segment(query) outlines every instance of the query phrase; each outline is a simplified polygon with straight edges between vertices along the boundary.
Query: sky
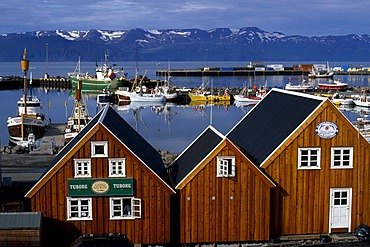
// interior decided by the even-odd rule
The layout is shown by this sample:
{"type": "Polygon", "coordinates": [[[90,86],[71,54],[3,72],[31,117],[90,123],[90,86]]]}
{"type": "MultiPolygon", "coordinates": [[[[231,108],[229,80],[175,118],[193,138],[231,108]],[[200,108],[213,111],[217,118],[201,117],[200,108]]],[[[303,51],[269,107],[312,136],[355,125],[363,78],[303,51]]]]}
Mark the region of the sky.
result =
{"type": "Polygon", "coordinates": [[[149,0],[38,0],[0,0],[0,34],[33,31],[51,31],[55,30],[82,31],[94,29],[118,31],[139,28],[151,30],[196,28],[204,30],[211,30],[215,28],[231,28],[256,27],[268,32],[280,32],[287,35],[322,36],[332,35],[365,34],[370,34],[370,21],[369,14],[370,0],[312,0],[306,1],[286,0],[149,0]]]}

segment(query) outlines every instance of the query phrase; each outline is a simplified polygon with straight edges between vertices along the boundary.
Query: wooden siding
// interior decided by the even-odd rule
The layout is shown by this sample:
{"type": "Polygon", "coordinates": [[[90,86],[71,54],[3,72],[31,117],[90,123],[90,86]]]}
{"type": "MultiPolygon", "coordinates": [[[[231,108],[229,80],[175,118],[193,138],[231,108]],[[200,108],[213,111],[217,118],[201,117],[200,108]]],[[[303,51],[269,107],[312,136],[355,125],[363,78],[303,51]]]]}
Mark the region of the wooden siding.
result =
{"type": "Polygon", "coordinates": [[[20,247],[22,246],[33,247],[37,247],[42,245],[41,242],[41,230],[25,229],[15,229],[3,230],[4,229],[0,230],[0,246],[4,247],[7,246],[16,246],[20,247]]]}
{"type": "Polygon", "coordinates": [[[330,188],[352,188],[352,194],[351,231],[361,223],[370,224],[370,201],[369,185],[370,169],[370,145],[356,130],[352,125],[330,102],[326,102],[307,122],[303,124],[302,128],[292,135],[268,161],[262,166],[270,177],[278,186],[272,189],[271,204],[271,232],[272,236],[299,234],[329,233],[330,198],[330,188]],[[317,170],[298,170],[298,151],[299,147],[321,147],[321,168],[317,170]],[[331,147],[353,147],[353,169],[330,169],[331,147]],[[336,137],[329,139],[320,138],[315,132],[316,125],[324,121],[333,121],[338,127],[339,131],[336,137]]]}
{"type": "MultiPolygon", "coordinates": [[[[105,128],[101,128],[93,134],[90,139],[85,138],[77,149],[72,150],[62,162],[58,171],[52,176],[48,180],[31,198],[31,205],[32,211],[42,211],[46,223],[45,228],[45,235],[69,243],[78,236],[85,233],[101,234],[104,233],[126,233],[131,241],[135,243],[151,244],[170,243],[170,197],[173,192],[151,171],[134,156],[114,137],[105,128]],[[134,178],[134,197],[142,199],[142,215],[141,219],[129,220],[110,220],[109,217],[110,210],[109,205],[109,197],[93,197],[92,204],[92,216],[93,220],[87,221],[67,221],[67,215],[66,198],[68,195],[67,180],[74,177],[74,158],[89,158],[91,151],[90,141],[104,141],[108,140],[108,153],[110,158],[126,157],[126,176],[134,178]]],[[[108,178],[108,158],[91,158],[92,168],[91,166],[92,178],[108,178]]]]}
{"type": "Polygon", "coordinates": [[[269,240],[270,204],[270,187],[274,185],[266,183],[266,179],[251,162],[244,157],[230,142],[224,141],[228,144],[221,149],[216,150],[206,162],[207,163],[202,165],[200,170],[192,172],[197,174],[180,189],[180,239],[181,243],[205,243],[258,241],[269,240]],[[224,178],[216,177],[217,171],[217,156],[236,156],[236,176],[231,178],[224,178]]]}

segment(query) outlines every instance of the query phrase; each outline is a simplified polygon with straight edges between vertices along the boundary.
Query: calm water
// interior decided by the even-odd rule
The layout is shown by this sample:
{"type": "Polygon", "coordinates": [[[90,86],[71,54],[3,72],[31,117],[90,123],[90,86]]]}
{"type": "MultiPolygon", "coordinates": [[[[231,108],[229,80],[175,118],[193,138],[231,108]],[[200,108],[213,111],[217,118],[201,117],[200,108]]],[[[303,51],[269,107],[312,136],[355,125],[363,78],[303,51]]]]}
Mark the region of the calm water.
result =
{"type": "MultiPolygon", "coordinates": [[[[155,147],[175,153],[181,153],[211,122],[221,133],[226,134],[252,107],[218,106],[210,107],[166,104],[159,106],[140,106],[129,109],[125,106],[115,107],[120,115],[134,128],[155,147]]],[[[170,62],[142,62],[138,63],[132,62],[119,63],[113,62],[119,66],[124,68],[130,79],[134,76],[135,67],[142,74],[148,69],[147,77],[155,79],[155,70],[168,68],[175,69],[210,67],[223,67],[246,66],[248,62],[170,62]]],[[[37,87],[33,92],[41,99],[46,117],[51,118],[53,123],[64,123],[72,110],[74,98],[70,91],[46,91],[37,87]]],[[[265,76],[252,77],[242,76],[240,77],[211,77],[214,87],[242,87],[243,83],[247,83],[282,88],[290,78],[293,84],[302,81],[300,76],[265,76]]],[[[8,137],[6,121],[9,116],[15,115],[17,108],[17,101],[22,95],[22,90],[0,91],[0,103],[3,107],[0,113],[0,141],[2,146],[8,145],[8,137]]],[[[77,62],[61,63],[49,63],[47,69],[45,63],[33,63],[31,60],[29,76],[31,71],[34,78],[43,77],[46,71],[53,77],[60,76],[65,77],[68,72],[73,72],[77,62]]],[[[171,77],[172,85],[191,87],[198,87],[201,83],[201,77],[171,77]]],[[[12,75],[23,76],[19,63],[0,63],[0,76],[12,75]]],[[[370,87],[370,76],[352,76],[338,77],[352,86],[370,87]]],[[[90,115],[94,115],[101,109],[96,103],[96,98],[92,95],[84,95],[90,115]]],[[[94,74],[95,62],[81,62],[81,71],[94,74]]],[[[344,109],[345,116],[354,122],[359,114],[352,109],[344,109]]],[[[343,65],[338,63],[330,66],[338,66],[343,65]]],[[[292,66],[292,62],[286,64],[292,66]]]]}

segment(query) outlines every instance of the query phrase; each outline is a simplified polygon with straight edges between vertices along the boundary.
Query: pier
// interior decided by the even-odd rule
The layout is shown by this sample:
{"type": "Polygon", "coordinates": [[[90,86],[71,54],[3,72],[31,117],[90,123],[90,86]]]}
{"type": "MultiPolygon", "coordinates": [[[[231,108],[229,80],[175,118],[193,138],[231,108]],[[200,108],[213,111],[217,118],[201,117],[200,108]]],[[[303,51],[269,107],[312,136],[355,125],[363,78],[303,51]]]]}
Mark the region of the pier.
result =
{"type": "MultiPolygon", "coordinates": [[[[33,87],[51,89],[57,89],[68,90],[72,88],[72,84],[71,83],[67,78],[59,77],[55,77],[57,78],[34,78],[32,79],[32,83],[33,87]]],[[[8,76],[1,79],[0,84],[0,90],[13,90],[23,88],[23,78],[14,76],[8,76]]]]}
{"type": "MultiPolygon", "coordinates": [[[[160,76],[163,77],[169,74],[172,76],[186,77],[218,76],[308,76],[311,70],[299,70],[291,68],[284,68],[284,70],[257,70],[253,68],[247,68],[249,67],[241,68],[234,68],[207,68],[185,69],[161,70],[156,70],[156,76],[160,76]]],[[[364,71],[335,71],[333,75],[370,75],[370,71],[364,71]]]]}

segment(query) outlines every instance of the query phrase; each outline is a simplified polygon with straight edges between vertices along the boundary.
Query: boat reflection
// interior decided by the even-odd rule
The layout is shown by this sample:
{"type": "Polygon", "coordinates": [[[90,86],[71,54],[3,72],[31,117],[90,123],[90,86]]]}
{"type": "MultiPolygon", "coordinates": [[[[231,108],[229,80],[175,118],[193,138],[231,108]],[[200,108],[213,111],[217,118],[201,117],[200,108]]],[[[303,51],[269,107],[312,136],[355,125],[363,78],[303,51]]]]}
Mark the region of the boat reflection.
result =
{"type": "Polygon", "coordinates": [[[234,106],[241,109],[244,113],[245,114],[246,114],[258,103],[245,102],[239,101],[235,101],[234,104],[234,106]]]}

